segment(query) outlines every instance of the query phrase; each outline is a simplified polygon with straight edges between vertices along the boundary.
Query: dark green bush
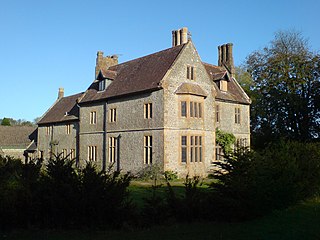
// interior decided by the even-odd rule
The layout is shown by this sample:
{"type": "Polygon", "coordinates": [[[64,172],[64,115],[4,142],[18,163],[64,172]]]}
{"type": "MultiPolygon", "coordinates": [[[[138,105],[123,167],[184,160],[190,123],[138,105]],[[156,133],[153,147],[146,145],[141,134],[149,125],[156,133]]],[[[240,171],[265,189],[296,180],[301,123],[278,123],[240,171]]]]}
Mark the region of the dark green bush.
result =
{"type": "Polygon", "coordinates": [[[64,229],[71,228],[89,227],[100,228],[111,228],[118,227],[134,218],[132,215],[134,208],[129,198],[129,194],[127,190],[131,180],[130,174],[121,174],[110,169],[106,172],[97,172],[95,166],[89,162],[82,170],[74,168],[74,161],[56,156],[48,161],[43,167],[40,160],[31,161],[25,164],[19,160],[8,157],[0,157],[0,228],[26,228],[31,227],[54,228],[60,228],[64,229]]]}
{"type": "Polygon", "coordinates": [[[39,161],[31,161],[25,164],[22,163],[20,159],[16,159],[11,157],[6,157],[0,156],[0,225],[2,228],[19,227],[25,227],[31,225],[35,218],[36,210],[34,213],[34,209],[37,205],[36,192],[41,164],[39,161]]]}
{"type": "Polygon", "coordinates": [[[80,209],[82,209],[82,223],[84,226],[97,228],[102,227],[104,228],[109,227],[120,227],[123,223],[131,220],[134,211],[134,207],[129,196],[128,187],[132,178],[130,174],[122,174],[118,171],[112,171],[112,166],[109,167],[106,172],[102,171],[98,172],[92,163],[87,163],[87,164],[80,174],[81,184],[81,188],[80,209]]]}
{"type": "Polygon", "coordinates": [[[40,215],[42,219],[41,223],[46,226],[62,228],[63,227],[71,227],[76,226],[77,221],[80,195],[80,184],[77,172],[74,166],[74,161],[67,158],[63,158],[59,156],[53,156],[48,162],[45,167],[44,173],[41,176],[39,187],[40,209],[40,215]]]}
{"type": "Polygon", "coordinates": [[[167,195],[166,199],[168,207],[169,212],[172,217],[180,221],[193,221],[202,218],[204,212],[203,211],[205,203],[206,197],[204,193],[200,191],[199,186],[201,183],[200,178],[196,176],[191,178],[187,175],[185,179],[184,186],[185,184],[185,190],[184,194],[180,195],[180,196],[176,193],[174,191],[168,180],[167,183],[167,195]]]}
{"type": "Polygon", "coordinates": [[[151,193],[150,197],[144,198],[144,206],[142,209],[142,222],[143,226],[147,226],[155,224],[160,224],[168,221],[169,216],[168,207],[165,200],[165,197],[161,191],[162,185],[163,184],[158,184],[155,180],[154,183],[150,189],[151,193]]]}
{"type": "Polygon", "coordinates": [[[237,219],[249,218],[265,214],[273,210],[284,208],[318,194],[320,187],[320,150],[319,145],[311,143],[302,143],[282,140],[270,145],[262,151],[254,152],[246,152],[240,151],[232,155],[226,156],[225,161],[215,163],[218,168],[216,172],[216,177],[219,181],[212,184],[214,192],[211,198],[214,204],[211,207],[213,212],[218,218],[237,219]]]}

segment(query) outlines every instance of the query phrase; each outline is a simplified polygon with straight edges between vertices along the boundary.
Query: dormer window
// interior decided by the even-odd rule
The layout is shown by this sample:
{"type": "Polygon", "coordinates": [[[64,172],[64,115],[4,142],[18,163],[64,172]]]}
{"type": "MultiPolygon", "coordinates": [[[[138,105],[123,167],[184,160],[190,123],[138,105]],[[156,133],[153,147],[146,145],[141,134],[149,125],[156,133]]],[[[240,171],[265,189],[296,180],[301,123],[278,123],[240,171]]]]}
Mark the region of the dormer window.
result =
{"type": "Polygon", "coordinates": [[[219,88],[222,92],[223,91],[227,92],[228,88],[227,84],[228,86],[228,84],[226,80],[220,80],[219,83],[219,88]]]}
{"type": "Polygon", "coordinates": [[[106,82],[104,78],[103,81],[102,79],[99,83],[99,91],[104,91],[106,87],[106,82]]]}

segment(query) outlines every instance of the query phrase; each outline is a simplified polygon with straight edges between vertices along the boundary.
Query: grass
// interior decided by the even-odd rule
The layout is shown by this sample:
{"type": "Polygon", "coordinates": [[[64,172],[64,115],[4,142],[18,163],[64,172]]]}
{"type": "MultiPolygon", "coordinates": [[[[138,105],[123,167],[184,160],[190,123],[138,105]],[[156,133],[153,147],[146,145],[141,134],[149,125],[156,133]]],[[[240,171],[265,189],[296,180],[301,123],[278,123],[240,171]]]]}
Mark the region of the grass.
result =
{"type": "MultiPolygon", "coordinates": [[[[152,186],[155,185],[153,181],[141,181],[136,180],[132,181],[129,187],[130,194],[132,198],[134,203],[136,204],[139,209],[143,206],[144,200],[146,198],[151,197],[152,193],[152,186]]],[[[177,195],[183,195],[185,190],[184,181],[185,180],[176,180],[169,182],[172,187],[172,188],[177,195]]],[[[167,188],[165,180],[161,180],[156,183],[157,187],[158,185],[157,192],[158,194],[162,195],[166,194],[167,188]]],[[[208,184],[214,180],[206,180],[201,183],[203,184],[199,185],[199,189],[204,189],[208,188],[208,184]]]]}
{"type": "MultiPolygon", "coordinates": [[[[300,239],[307,240],[320,239],[320,198],[315,198],[288,209],[271,213],[267,216],[256,220],[236,223],[199,222],[187,224],[173,224],[169,222],[161,226],[150,227],[142,230],[134,230],[128,227],[120,231],[90,231],[72,230],[68,231],[22,230],[5,233],[0,233],[0,239],[21,240],[34,240],[38,239],[51,240],[70,240],[74,239],[79,240],[100,240],[119,239],[142,240],[146,239],[159,240],[167,239],[178,240],[178,239],[189,240],[199,239],[204,240],[209,239],[216,240],[239,240],[250,239],[265,240],[270,239],[293,240],[300,239]]],[[[142,199],[149,196],[152,183],[138,182],[133,182],[130,188],[131,193],[136,203],[141,204],[142,199]]],[[[175,191],[183,193],[183,182],[175,182],[173,185],[175,191]]],[[[166,191],[163,186],[160,191],[166,191]]]]}

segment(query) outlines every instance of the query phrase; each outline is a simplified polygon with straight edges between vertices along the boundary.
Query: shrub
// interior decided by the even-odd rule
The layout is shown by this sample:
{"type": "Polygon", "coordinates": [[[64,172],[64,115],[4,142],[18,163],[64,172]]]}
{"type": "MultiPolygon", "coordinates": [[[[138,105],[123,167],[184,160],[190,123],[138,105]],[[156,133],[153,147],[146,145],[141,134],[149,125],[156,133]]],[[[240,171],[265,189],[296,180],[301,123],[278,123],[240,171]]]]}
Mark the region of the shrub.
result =
{"type": "Polygon", "coordinates": [[[11,157],[4,157],[0,156],[0,226],[4,228],[17,227],[25,227],[31,225],[35,220],[37,200],[35,196],[38,183],[41,164],[39,161],[31,161],[25,164],[22,163],[20,159],[16,159],[11,157]]]}
{"type": "Polygon", "coordinates": [[[165,222],[166,222],[169,216],[168,211],[168,207],[165,201],[165,196],[164,198],[163,194],[160,189],[162,188],[162,184],[158,184],[157,181],[154,181],[150,190],[151,192],[152,190],[151,196],[143,199],[144,201],[144,206],[142,210],[142,219],[143,225],[158,224],[165,222]]]}
{"type": "Polygon", "coordinates": [[[134,207],[129,197],[129,193],[127,189],[131,180],[131,174],[121,174],[117,171],[112,171],[112,166],[105,172],[98,172],[93,164],[89,163],[81,170],[74,169],[74,161],[60,156],[53,156],[44,167],[42,172],[42,162],[39,160],[30,161],[24,165],[19,159],[0,156],[0,225],[1,228],[39,227],[50,228],[65,228],[92,227],[96,228],[103,227],[118,227],[133,219],[134,207]]]}
{"type": "Polygon", "coordinates": [[[219,168],[216,172],[216,178],[220,181],[212,183],[212,187],[214,191],[212,198],[213,203],[212,208],[216,216],[231,219],[238,219],[249,218],[265,214],[272,210],[284,208],[310,197],[318,193],[320,185],[320,151],[318,145],[310,143],[302,143],[282,140],[269,146],[265,149],[258,152],[240,152],[227,156],[224,161],[215,163],[219,168]]]}
{"type": "Polygon", "coordinates": [[[167,178],[167,196],[166,198],[169,212],[171,216],[178,220],[183,221],[192,221],[201,218],[203,215],[203,210],[205,207],[205,201],[206,199],[203,193],[200,191],[199,186],[201,183],[200,179],[197,175],[191,178],[187,175],[184,182],[185,188],[185,193],[181,196],[177,195],[174,191],[167,178]]]}
{"type": "Polygon", "coordinates": [[[74,166],[74,161],[67,158],[62,158],[60,154],[49,159],[47,165],[46,163],[44,174],[41,175],[39,189],[39,198],[40,200],[39,213],[42,219],[40,224],[44,224],[45,227],[51,227],[58,228],[75,226],[78,215],[78,205],[80,197],[80,184],[77,172],[74,166]]]}

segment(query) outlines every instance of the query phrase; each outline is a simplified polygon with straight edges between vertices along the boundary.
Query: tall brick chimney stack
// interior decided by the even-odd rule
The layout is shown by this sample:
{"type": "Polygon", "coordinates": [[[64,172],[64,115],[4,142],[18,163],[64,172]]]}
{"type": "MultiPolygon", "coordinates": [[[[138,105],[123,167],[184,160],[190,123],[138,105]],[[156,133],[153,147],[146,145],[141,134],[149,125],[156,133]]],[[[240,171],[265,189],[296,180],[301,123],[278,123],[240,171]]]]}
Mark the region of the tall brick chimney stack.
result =
{"type": "Polygon", "coordinates": [[[99,71],[103,69],[106,70],[110,67],[118,64],[118,56],[116,55],[108,56],[104,57],[103,55],[105,54],[101,51],[98,51],[97,54],[96,62],[95,73],[95,79],[97,78],[99,71]]]}
{"type": "Polygon", "coordinates": [[[231,43],[226,43],[228,44],[223,44],[225,45],[218,46],[218,66],[221,66],[226,68],[231,75],[232,76],[234,77],[235,71],[235,69],[233,57],[233,44],[231,43]]]}
{"type": "Polygon", "coordinates": [[[60,99],[64,97],[64,88],[60,87],[58,91],[58,99],[60,99]]]}
{"type": "Polygon", "coordinates": [[[187,27],[183,27],[183,28],[177,30],[173,30],[172,33],[172,47],[182,45],[180,44],[184,44],[188,42],[188,29],[187,27]]]}

